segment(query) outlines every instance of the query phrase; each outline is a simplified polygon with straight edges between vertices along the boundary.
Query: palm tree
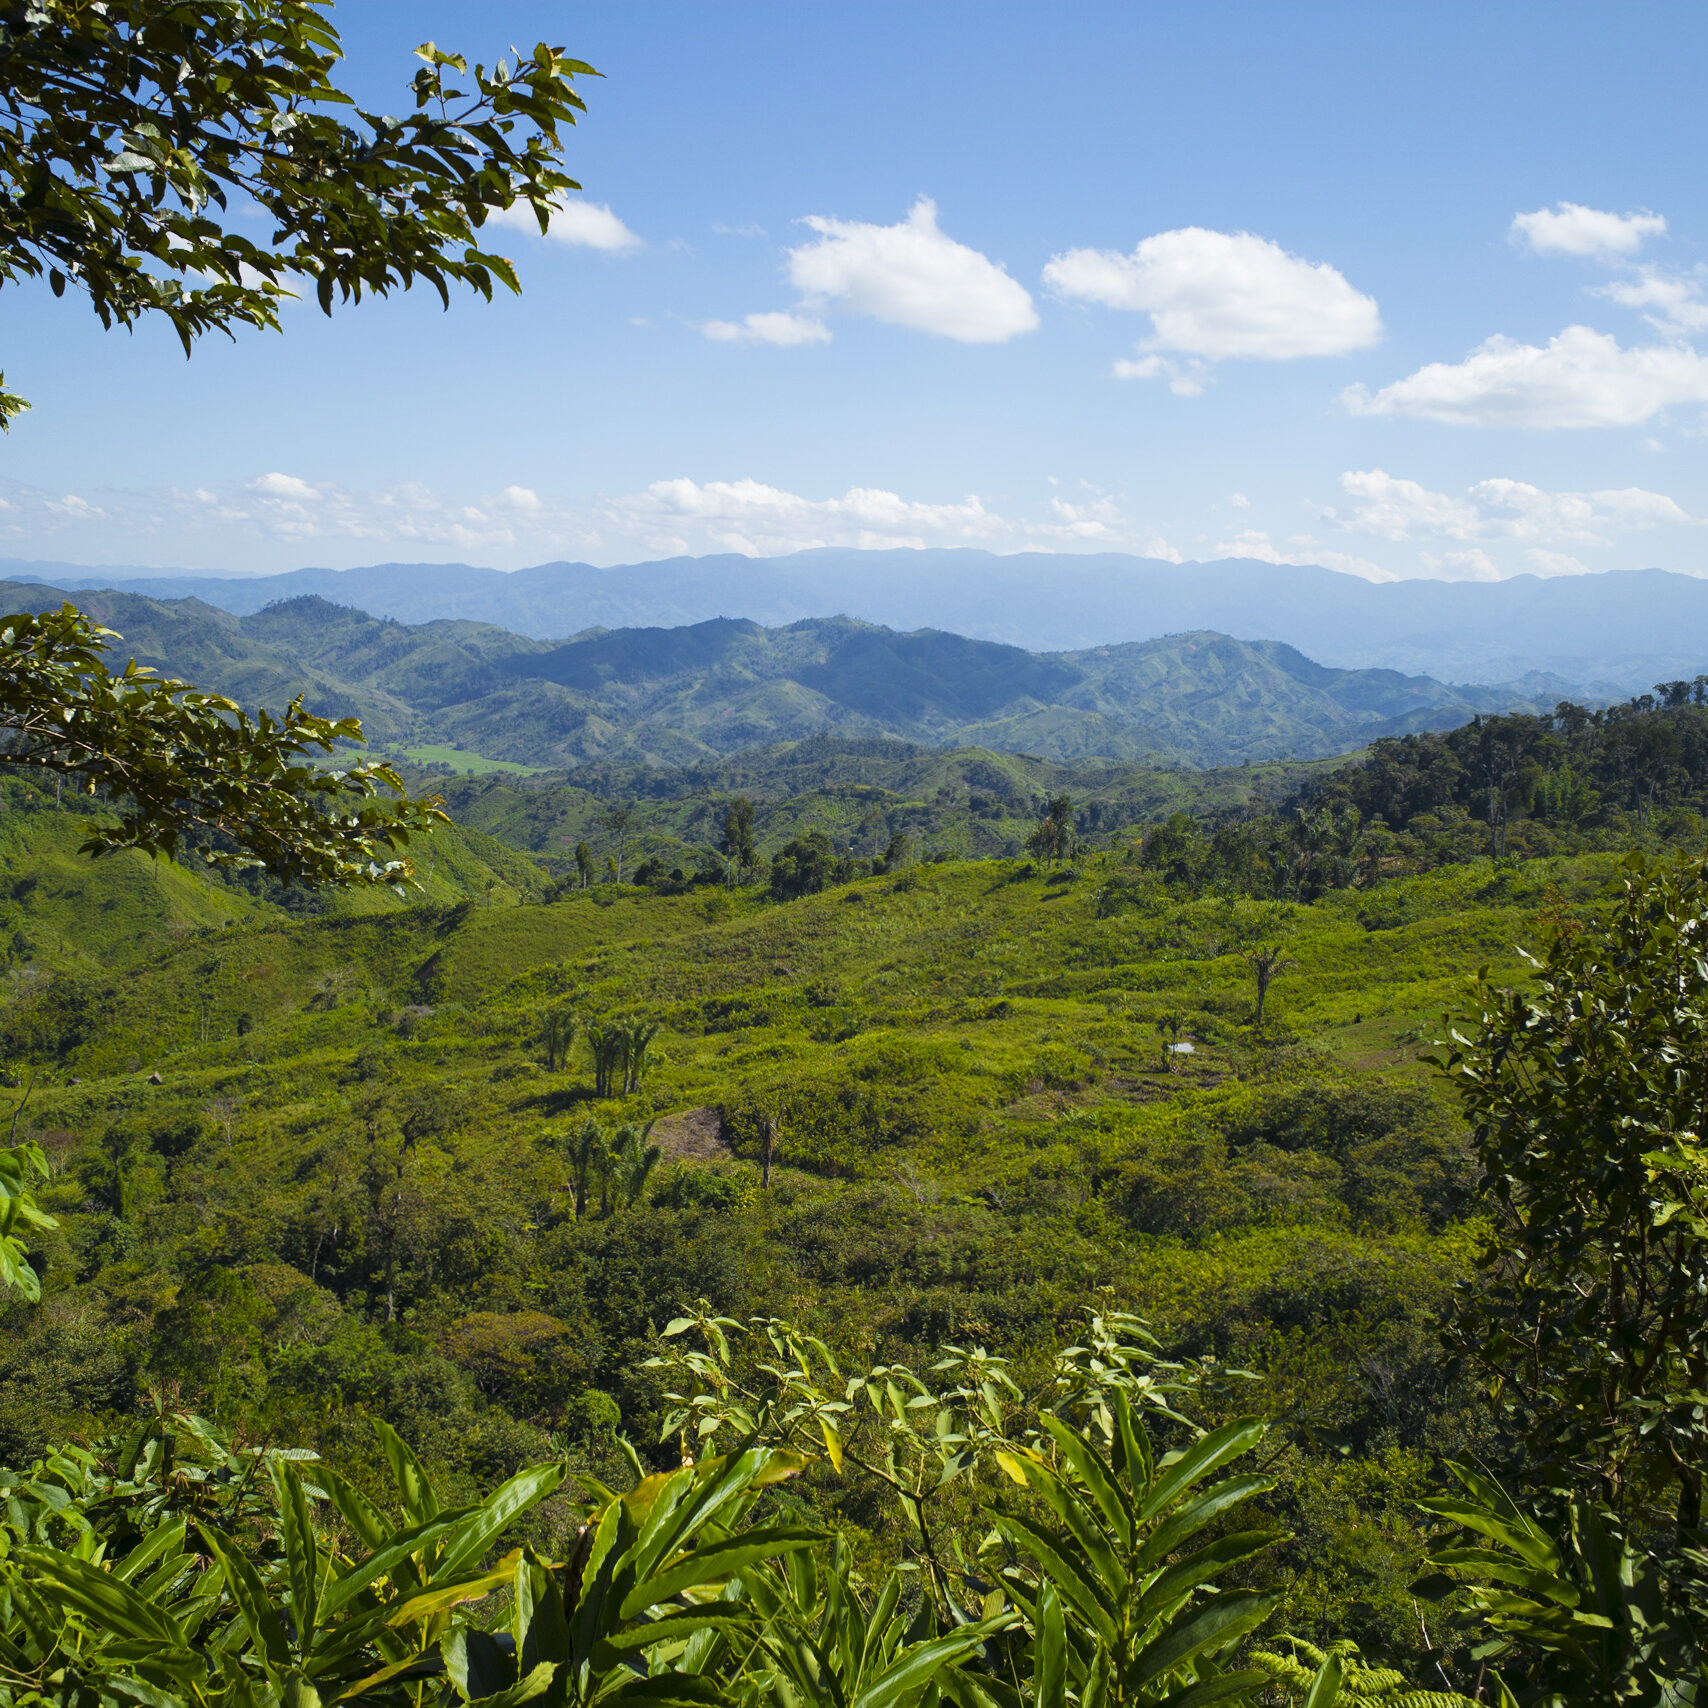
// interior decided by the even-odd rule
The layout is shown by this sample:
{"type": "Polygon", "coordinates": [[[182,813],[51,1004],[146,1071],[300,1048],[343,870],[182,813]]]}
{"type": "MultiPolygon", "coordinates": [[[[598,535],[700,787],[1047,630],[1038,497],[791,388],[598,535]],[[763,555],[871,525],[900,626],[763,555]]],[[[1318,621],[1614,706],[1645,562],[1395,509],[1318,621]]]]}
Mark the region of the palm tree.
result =
{"type": "Polygon", "coordinates": [[[613,1084],[626,1091],[627,1040],[625,1027],[614,1023],[589,1022],[583,1030],[588,1043],[594,1071],[594,1096],[604,1100],[614,1095],[613,1084]]]}
{"type": "Polygon", "coordinates": [[[573,1010],[562,1004],[546,1010],[542,1018],[541,1035],[548,1070],[554,1071],[566,1067],[579,1029],[579,1021],[573,1010]]]}
{"type": "Polygon", "coordinates": [[[637,1019],[623,1029],[624,1058],[623,1063],[623,1090],[625,1095],[639,1091],[648,1066],[651,1046],[660,1028],[657,1023],[637,1019]]]}
{"type": "Polygon", "coordinates": [[[588,1117],[570,1142],[570,1157],[572,1172],[575,1217],[579,1222],[586,1213],[590,1178],[596,1172],[603,1172],[606,1150],[601,1129],[595,1121],[588,1117]]]}
{"type": "Polygon", "coordinates": [[[1282,943],[1274,943],[1249,947],[1239,951],[1252,970],[1256,987],[1256,999],[1252,1024],[1259,1030],[1263,1027],[1266,998],[1273,979],[1283,971],[1295,966],[1297,962],[1285,956],[1282,943]]]}
{"type": "Polygon", "coordinates": [[[649,1120],[643,1128],[627,1122],[614,1135],[610,1148],[611,1174],[620,1202],[626,1207],[632,1207],[641,1200],[651,1175],[662,1156],[662,1147],[646,1142],[655,1123],[649,1120]]]}

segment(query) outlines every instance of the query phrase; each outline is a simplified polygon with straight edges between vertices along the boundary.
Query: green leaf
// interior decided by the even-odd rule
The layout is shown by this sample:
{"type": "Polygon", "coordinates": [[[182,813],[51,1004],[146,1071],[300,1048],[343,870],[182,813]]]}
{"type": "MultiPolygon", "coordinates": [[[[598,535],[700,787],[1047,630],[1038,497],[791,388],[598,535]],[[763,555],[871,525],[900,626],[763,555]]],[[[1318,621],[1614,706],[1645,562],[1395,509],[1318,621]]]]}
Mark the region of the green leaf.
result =
{"type": "Polygon", "coordinates": [[[606,1651],[612,1656],[630,1653],[664,1642],[681,1640],[703,1629],[733,1629],[751,1622],[753,1615],[747,1607],[714,1601],[682,1612],[672,1610],[656,1621],[644,1622],[602,1638],[595,1654],[606,1651]]]}
{"type": "Polygon", "coordinates": [[[1057,1443],[1058,1449],[1095,1500],[1105,1520],[1123,1547],[1131,1545],[1133,1515],[1130,1504],[1108,1474],[1101,1460],[1088,1441],[1057,1418],[1045,1414],[1041,1421],[1057,1443]]]}
{"type": "Polygon", "coordinates": [[[258,1574],[249,1560],[215,1527],[203,1519],[197,1523],[211,1553],[225,1570],[227,1590],[236,1604],[255,1651],[271,1666],[282,1670],[290,1666],[291,1656],[284,1630],[258,1574]]]}
{"type": "Polygon", "coordinates": [[[493,1542],[525,1511],[556,1489],[563,1480],[563,1466],[543,1465],[524,1469],[490,1494],[462,1524],[448,1534],[430,1581],[438,1582],[481,1560],[493,1542]]]}
{"type": "Polygon", "coordinates": [[[1148,1569],[1175,1552],[1225,1512],[1255,1495],[1267,1492],[1277,1486],[1273,1477],[1249,1474],[1223,1480],[1180,1509],[1157,1528],[1136,1556],[1136,1566],[1141,1570],[1148,1569]]]}
{"type": "Polygon", "coordinates": [[[772,1557],[815,1546],[829,1538],[826,1532],[794,1526],[776,1526],[741,1531],[730,1540],[698,1548],[637,1585],[625,1598],[619,1609],[619,1618],[628,1619],[691,1588],[727,1580],[749,1566],[772,1557]]]}
{"type": "Polygon", "coordinates": [[[850,1708],[887,1708],[891,1705],[908,1702],[915,1693],[925,1687],[941,1668],[959,1660],[980,1646],[994,1627],[986,1622],[915,1645],[904,1653],[901,1658],[861,1689],[851,1702],[850,1708]]]}
{"type": "Polygon", "coordinates": [[[388,1423],[376,1418],[374,1425],[397,1487],[405,1516],[412,1525],[422,1526],[439,1514],[440,1506],[436,1491],[415,1453],[388,1423]]]}
{"type": "Polygon", "coordinates": [[[1331,1654],[1324,1660],[1300,1708],[1334,1708],[1339,1696],[1342,1680],[1342,1664],[1339,1657],[1331,1654]]]}
{"type": "Polygon", "coordinates": [[[1106,1644],[1113,1646],[1117,1640],[1115,1609],[1106,1603],[1103,1591],[1080,1566],[1075,1545],[1019,1514],[1000,1510],[992,1511],[993,1522],[1021,1546],[1035,1554],[1048,1577],[1106,1644]]]}
{"type": "Polygon", "coordinates": [[[1184,1452],[1179,1460],[1159,1477],[1140,1506],[1138,1520],[1145,1523],[1166,1509],[1193,1484],[1256,1445],[1268,1430],[1267,1420],[1257,1417],[1245,1417],[1231,1422],[1203,1437],[1184,1452]]]}
{"type": "Polygon", "coordinates": [[[1203,1656],[1220,1650],[1262,1622],[1280,1601],[1280,1595],[1237,1592],[1217,1597],[1192,1616],[1177,1622],[1140,1651],[1127,1670],[1126,1686],[1130,1690],[1140,1690],[1203,1656]]]}
{"type": "Polygon", "coordinates": [[[1053,1585],[1046,1582],[1041,1589],[1036,1606],[1033,1666],[1033,1708],[1064,1708],[1066,1675],[1066,1636],[1060,1601],[1053,1585]]]}
{"type": "Polygon", "coordinates": [[[1160,1700],[1159,1708],[1213,1708],[1213,1705],[1244,1700],[1269,1687],[1272,1682],[1268,1674],[1252,1670],[1216,1674],[1204,1680],[1169,1694],[1160,1700]]]}
{"type": "Polygon", "coordinates": [[[544,1662],[535,1666],[523,1677],[507,1689],[485,1697],[470,1699],[469,1708],[515,1708],[544,1694],[551,1687],[557,1671],[557,1663],[544,1662]]]}
{"type": "Polygon", "coordinates": [[[462,1508],[440,1515],[432,1520],[395,1533],[377,1550],[354,1564],[324,1589],[321,1600],[321,1618],[330,1617],[361,1591],[392,1573],[418,1553],[423,1552],[465,1520],[472,1509],[462,1508]]]}
{"type": "Polygon", "coordinates": [[[728,1700],[717,1684],[701,1675],[673,1672],[666,1672],[626,1683],[594,1698],[600,1704],[610,1704],[614,1708],[665,1708],[679,1704],[683,1708],[720,1708],[728,1700]]]}
{"type": "Polygon", "coordinates": [[[1237,1533],[1218,1539],[1166,1569],[1148,1586],[1135,1611],[1134,1622],[1142,1629],[1182,1597],[1219,1576],[1226,1567],[1265,1551],[1283,1539],[1273,1534],[1251,1531],[1237,1533]]]}
{"type": "Polygon", "coordinates": [[[317,1621],[321,1562],[316,1537],[301,1480],[292,1464],[274,1459],[271,1467],[281,1522],[281,1534],[290,1589],[290,1603],[299,1655],[310,1650],[317,1621]]]}
{"type": "Polygon", "coordinates": [[[107,1571],[60,1550],[29,1548],[19,1550],[15,1557],[24,1566],[36,1588],[51,1601],[82,1614],[102,1630],[113,1635],[156,1642],[180,1649],[187,1647],[185,1635],[172,1616],[143,1600],[132,1587],[107,1571]]]}

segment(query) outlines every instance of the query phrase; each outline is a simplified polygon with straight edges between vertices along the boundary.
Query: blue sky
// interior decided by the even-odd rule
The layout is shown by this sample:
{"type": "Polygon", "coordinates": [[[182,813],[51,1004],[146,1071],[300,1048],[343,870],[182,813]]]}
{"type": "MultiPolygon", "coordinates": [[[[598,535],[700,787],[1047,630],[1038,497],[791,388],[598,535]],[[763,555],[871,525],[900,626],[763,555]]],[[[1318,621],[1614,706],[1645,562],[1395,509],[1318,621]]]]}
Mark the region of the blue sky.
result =
{"type": "Polygon", "coordinates": [[[484,57],[545,37],[601,69],[569,154],[585,193],[546,237],[505,229],[526,295],[493,305],[416,295],[336,313],[291,307],[285,334],[206,340],[188,365],[164,328],[107,335],[83,306],[26,286],[3,293],[0,348],[9,382],[36,403],[0,448],[0,551],[13,557],[254,570],[399,559],[518,566],[557,557],[612,563],[685,553],[918,544],[1320,562],[1370,575],[1472,577],[1650,565],[1707,574],[1708,112],[1699,96],[1708,11],[1683,5],[773,4],[403,5],[340,4],[352,83],[377,105],[396,105],[423,37],[484,57]]]}

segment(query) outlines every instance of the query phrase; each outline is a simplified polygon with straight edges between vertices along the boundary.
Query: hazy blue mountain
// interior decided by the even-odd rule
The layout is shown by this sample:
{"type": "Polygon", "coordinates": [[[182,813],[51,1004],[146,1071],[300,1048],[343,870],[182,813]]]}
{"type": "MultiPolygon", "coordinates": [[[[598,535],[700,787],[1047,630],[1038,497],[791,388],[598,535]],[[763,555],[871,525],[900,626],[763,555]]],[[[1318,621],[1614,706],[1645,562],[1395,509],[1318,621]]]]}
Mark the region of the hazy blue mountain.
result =
{"type": "MultiPolygon", "coordinates": [[[[459,618],[410,625],[305,594],[241,616],[199,599],[161,600],[124,589],[79,592],[90,613],[123,635],[121,654],[234,697],[276,708],[302,692],[318,710],[362,716],[375,743],[397,750],[446,746],[530,766],[574,768],[591,764],[697,765],[749,749],[830,734],[894,736],[939,747],[980,747],[1060,761],[1111,760],[1213,765],[1334,755],[1386,734],[1459,725],[1478,711],[1533,707],[1536,700],[1501,690],[1456,689],[1426,676],[1320,666],[1289,645],[1197,631],[1152,640],[1046,653],[930,629],[905,633],[839,616],[769,628],[747,619],[714,618],[694,625],[589,631],[556,645],[459,618]]],[[[57,603],[67,593],[48,584],[0,583],[0,599],[11,607],[57,603]]]]}
{"type": "Polygon", "coordinates": [[[160,599],[194,597],[242,616],[280,599],[312,594],[411,624],[452,618],[491,624],[538,639],[563,639],[593,627],[681,627],[724,616],[776,627],[837,612],[906,632],[922,628],[1051,651],[1077,650],[1199,630],[1284,642],[1325,664],[1351,669],[1384,668],[1451,681],[1516,683],[1533,672],[1588,693],[1620,694],[1708,668],[1708,580],[1655,569],[1547,579],[1525,576],[1490,583],[1407,581],[1379,585],[1327,569],[1233,560],[1177,565],[1123,555],[994,554],[968,549],[859,551],[828,548],[770,560],[731,556],[674,559],[609,569],[555,562],[508,574],[459,564],[385,564],[344,571],[310,568],[270,577],[217,577],[0,563],[0,573],[73,587],[116,585],[160,599]]]}

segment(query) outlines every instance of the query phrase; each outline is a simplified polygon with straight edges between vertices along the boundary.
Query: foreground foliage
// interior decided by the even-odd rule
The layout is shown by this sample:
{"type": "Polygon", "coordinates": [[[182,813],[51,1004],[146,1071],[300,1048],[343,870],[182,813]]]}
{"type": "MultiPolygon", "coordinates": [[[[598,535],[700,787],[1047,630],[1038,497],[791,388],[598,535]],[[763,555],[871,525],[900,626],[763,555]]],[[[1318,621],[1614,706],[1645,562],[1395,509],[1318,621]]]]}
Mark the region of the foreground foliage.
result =
{"type": "MultiPolygon", "coordinates": [[[[426,44],[411,89],[414,110],[401,118],[366,113],[333,81],[343,50],[324,6],[312,0],[238,0],[234,3],[146,0],[7,0],[0,20],[0,284],[45,276],[55,295],[83,294],[107,327],[162,316],[189,352],[199,335],[242,325],[279,329],[279,304],[296,282],[312,283],[321,307],[426,281],[445,299],[454,283],[490,297],[495,283],[519,288],[508,261],[479,247],[487,216],[521,202],[546,225],[557,195],[579,187],[558,168],[563,132],[583,109],[572,79],[591,70],[548,46],[489,71],[426,44]],[[229,205],[257,208],[272,224],[271,241],[257,242],[228,220],[229,205]]],[[[0,391],[0,426],[29,405],[0,391]]]]}
{"type": "Polygon", "coordinates": [[[129,849],[170,857],[195,850],[212,865],[261,867],[278,882],[311,885],[397,883],[413,872],[408,859],[385,857],[446,818],[434,800],[410,800],[395,769],[366,761],[338,771],[315,762],[363,736],[359,722],[314,717],[296,700],[279,719],[262,710],[253,719],[234,703],[130,662],[117,673],[108,664],[109,646],[122,638],[67,604],[54,613],[0,617],[0,749],[8,765],[70,777],[87,793],[115,803],[119,821],[91,828],[83,852],[99,855],[129,849]]]}

